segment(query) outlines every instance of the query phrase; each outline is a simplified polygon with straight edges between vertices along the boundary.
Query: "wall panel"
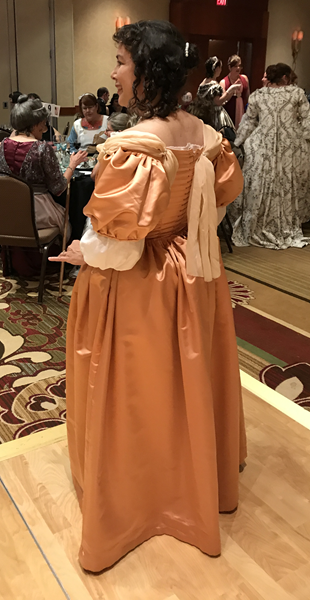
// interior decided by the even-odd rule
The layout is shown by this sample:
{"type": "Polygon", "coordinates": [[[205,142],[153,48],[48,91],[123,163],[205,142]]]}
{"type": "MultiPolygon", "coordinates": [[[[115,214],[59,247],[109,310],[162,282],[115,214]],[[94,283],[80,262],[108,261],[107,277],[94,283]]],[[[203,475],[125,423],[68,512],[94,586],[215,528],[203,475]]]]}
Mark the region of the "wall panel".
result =
{"type": "Polygon", "coordinates": [[[309,67],[310,45],[310,0],[269,0],[270,4],[270,18],[268,38],[266,64],[270,64],[278,62],[284,62],[292,65],[291,42],[291,37],[292,33],[297,27],[304,31],[304,39],[302,43],[296,69],[299,79],[299,85],[310,91],[310,71],[309,67]]]}
{"type": "Polygon", "coordinates": [[[56,66],[57,88],[57,102],[60,104],[70,106],[74,105],[74,44],[73,21],[73,4],[72,0],[55,0],[55,29],[56,51],[56,66]]]}
{"type": "Polygon", "coordinates": [[[11,76],[9,54],[9,33],[7,23],[7,5],[5,0],[0,0],[0,21],[1,25],[0,44],[0,54],[1,58],[0,63],[0,124],[8,124],[10,112],[9,108],[3,110],[3,102],[8,102],[9,100],[8,96],[11,91],[11,76]]]}
{"type": "Polygon", "coordinates": [[[16,10],[17,40],[17,48],[20,91],[27,93],[34,92],[40,95],[43,101],[51,102],[51,81],[50,58],[49,14],[48,0],[15,0],[16,10]]]}
{"type": "Polygon", "coordinates": [[[114,85],[109,77],[115,65],[115,48],[112,38],[115,28],[115,21],[118,16],[125,17],[130,16],[132,22],[143,19],[169,19],[169,0],[158,0],[154,2],[142,0],[107,0],[103,2],[89,3],[84,0],[74,0],[74,45],[75,67],[75,79],[74,96],[76,101],[81,94],[89,91],[95,93],[100,86],[107,86],[112,94],[115,90],[114,85]]]}

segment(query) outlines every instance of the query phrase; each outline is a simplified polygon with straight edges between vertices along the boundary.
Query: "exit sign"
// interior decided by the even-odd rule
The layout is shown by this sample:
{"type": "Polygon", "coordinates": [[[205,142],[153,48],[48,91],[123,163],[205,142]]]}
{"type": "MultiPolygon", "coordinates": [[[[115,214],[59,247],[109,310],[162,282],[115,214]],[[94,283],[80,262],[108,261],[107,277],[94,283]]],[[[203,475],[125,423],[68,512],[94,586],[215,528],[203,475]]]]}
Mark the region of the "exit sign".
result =
{"type": "Polygon", "coordinates": [[[227,2],[227,0],[217,0],[217,5],[220,6],[226,6],[227,2]]]}

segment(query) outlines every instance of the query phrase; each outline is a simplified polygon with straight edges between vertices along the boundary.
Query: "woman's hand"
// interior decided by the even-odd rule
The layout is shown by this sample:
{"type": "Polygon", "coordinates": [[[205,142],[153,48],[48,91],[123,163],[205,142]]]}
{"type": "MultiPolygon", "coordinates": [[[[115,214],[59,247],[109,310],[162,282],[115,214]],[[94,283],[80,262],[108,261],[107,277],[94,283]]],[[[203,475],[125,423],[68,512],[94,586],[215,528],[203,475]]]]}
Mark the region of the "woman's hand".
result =
{"type": "Polygon", "coordinates": [[[87,160],[88,155],[86,151],[82,151],[80,150],[76,153],[71,154],[69,166],[73,169],[73,172],[76,168],[76,167],[82,163],[87,160]]]}
{"type": "Polygon", "coordinates": [[[55,257],[49,257],[49,260],[55,262],[66,262],[75,265],[81,265],[86,264],[82,253],[80,249],[80,240],[74,240],[68,247],[66,251],[61,252],[59,256],[55,257]]]}
{"type": "Polygon", "coordinates": [[[241,95],[242,91],[242,84],[240,83],[235,83],[228,89],[231,90],[232,95],[241,95]]]}

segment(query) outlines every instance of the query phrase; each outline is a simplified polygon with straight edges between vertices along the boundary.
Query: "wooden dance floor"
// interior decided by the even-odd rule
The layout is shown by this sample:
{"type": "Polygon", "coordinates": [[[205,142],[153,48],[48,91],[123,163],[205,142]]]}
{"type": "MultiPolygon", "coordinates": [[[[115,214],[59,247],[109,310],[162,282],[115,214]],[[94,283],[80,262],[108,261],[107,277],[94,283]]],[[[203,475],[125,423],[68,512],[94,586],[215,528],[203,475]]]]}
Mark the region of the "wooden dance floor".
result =
{"type": "Polygon", "coordinates": [[[109,570],[99,575],[86,574],[79,566],[77,559],[81,529],[81,517],[71,480],[64,425],[54,429],[56,442],[51,443],[51,432],[45,440],[43,434],[36,434],[22,441],[25,447],[16,451],[15,441],[3,445],[4,452],[0,456],[0,580],[0,600],[91,600],[309,600],[310,578],[310,437],[309,424],[301,425],[248,391],[244,395],[249,451],[246,470],[240,475],[240,506],[236,514],[221,516],[222,557],[213,560],[196,549],[167,536],[154,538],[137,548],[109,570]]]}

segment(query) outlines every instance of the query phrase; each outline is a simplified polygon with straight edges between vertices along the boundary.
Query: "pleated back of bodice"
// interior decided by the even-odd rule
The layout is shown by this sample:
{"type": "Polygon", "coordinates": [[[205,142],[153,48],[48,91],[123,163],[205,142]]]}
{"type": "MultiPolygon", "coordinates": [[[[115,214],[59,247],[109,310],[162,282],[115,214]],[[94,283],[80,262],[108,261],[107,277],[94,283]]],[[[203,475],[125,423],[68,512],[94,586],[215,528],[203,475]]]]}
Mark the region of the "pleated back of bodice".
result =
{"type": "Polygon", "coordinates": [[[186,147],[170,148],[173,152],[178,160],[179,166],[171,191],[170,201],[168,206],[161,219],[153,231],[148,234],[147,239],[154,238],[168,237],[183,232],[187,225],[187,207],[193,179],[195,164],[204,149],[199,146],[195,146],[188,144],[186,147]]]}

